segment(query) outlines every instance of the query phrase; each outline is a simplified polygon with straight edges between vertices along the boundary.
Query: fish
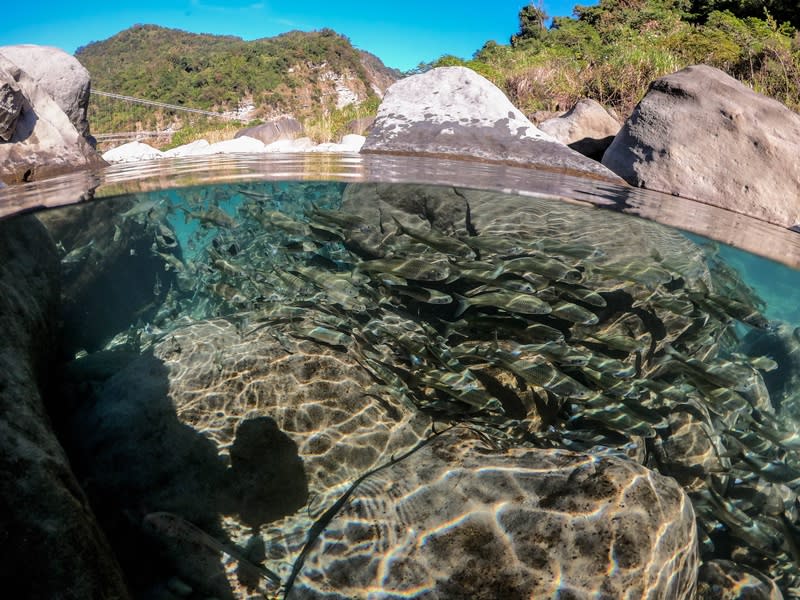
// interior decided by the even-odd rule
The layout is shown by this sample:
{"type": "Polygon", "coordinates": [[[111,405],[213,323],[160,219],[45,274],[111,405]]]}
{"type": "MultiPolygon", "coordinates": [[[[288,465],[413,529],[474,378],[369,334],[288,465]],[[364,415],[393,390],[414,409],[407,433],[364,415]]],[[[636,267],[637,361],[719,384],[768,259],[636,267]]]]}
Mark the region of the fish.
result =
{"type": "Polygon", "coordinates": [[[248,276],[243,268],[239,266],[234,264],[227,260],[222,258],[218,258],[213,260],[211,264],[217,269],[223,272],[231,275],[242,276],[248,276]]]}
{"type": "Polygon", "coordinates": [[[581,287],[568,285],[558,282],[556,282],[553,287],[560,292],[569,296],[577,300],[596,307],[602,308],[607,306],[607,301],[602,295],[592,290],[581,287]]]}
{"type": "Polygon", "coordinates": [[[123,222],[126,220],[139,215],[146,214],[160,206],[164,201],[164,199],[153,198],[151,199],[143,200],[138,202],[132,207],[119,215],[123,222]]]}
{"type": "Polygon", "coordinates": [[[444,260],[427,260],[416,258],[385,258],[362,261],[356,264],[356,271],[386,273],[411,280],[432,282],[445,280],[450,276],[451,270],[448,262],[444,260]]]}
{"type": "Polygon", "coordinates": [[[564,341],[565,338],[563,333],[559,330],[544,324],[536,323],[528,325],[525,329],[526,332],[536,339],[539,339],[547,341],[564,341]]]}
{"type": "Polygon", "coordinates": [[[647,289],[655,289],[660,285],[670,283],[673,278],[672,274],[666,270],[651,264],[634,262],[623,265],[610,265],[603,267],[602,272],[616,278],[627,280],[644,285],[647,289]]]}
{"type": "Polygon", "coordinates": [[[70,265],[79,263],[86,259],[93,250],[94,244],[94,238],[86,244],[75,248],[74,248],[61,259],[61,263],[65,265],[70,265]]]}
{"type": "Polygon", "coordinates": [[[321,326],[306,326],[304,327],[296,327],[290,331],[291,334],[298,337],[325,344],[333,347],[346,348],[353,344],[353,340],[351,336],[336,330],[321,326]]]}
{"type": "Polygon", "coordinates": [[[453,297],[449,294],[433,289],[422,287],[399,286],[392,289],[398,294],[409,297],[420,302],[431,304],[449,304],[453,302],[453,297]]]}
{"type": "Polygon", "coordinates": [[[590,389],[571,377],[561,372],[543,358],[519,359],[509,352],[497,348],[483,349],[477,348],[474,353],[510,371],[528,383],[544,388],[559,396],[581,399],[589,398],[593,393],[590,389]]]}
{"type": "Polygon", "coordinates": [[[644,345],[640,340],[621,334],[612,334],[600,332],[595,332],[588,335],[587,337],[602,343],[614,350],[630,353],[642,350],[644,345]]]}
{"type": "Polygon", "coordinates": [[[147,529],[176,539],[180,542],[191,544],[199,544],[215,552],[224,553],[237,561],[239,565],[257,573],[277,586],[281,586],[281,579],[276,573],[261,565],[257,565],[248,559],[238,550],[218,540],[187,520],[175,514],[167,512],[153,512],[144,516],[143,524],[147,529]]]}
{"type": "MultiPolygon", "coordinates": [[[[783,537],[781,533],[762,522],[757,522],[736,506],[735,503],[720,496],[710,485],[695,493],[697,497],[703,499],[714,509],[710,516],[723,522],[730,528],[732,533],[743,541],[769,556],[775,559],[783,544],[783,537]]],[[[695,509],[705,510],[701,503],[695,503],[695,509]]]]}
{"type": "Polygon", "coordinates": [[[178,208],[183,211],[185,215],[185,219],[187,223],[192,219],[198,220],[204,225],[225,228],[234,228],[237,224],[236,220],[221,209],[216,206],[204,211],[192,211],[184,207],[180,206],[178,208]]]}
{"type": "Polygon", "coordinates": [[[164,269],[168,271],[171,269],[177,272],[181,272],[185,270],[186,266],[181,259],[174,255],[175,254],[161,252],[154,249],[152,249],[153,254],[161,258],[164,262],[164,269]]]}
{"type": "Polygon", "coordinates": [[[586,258],[596,259],[605,255],[605,252],[599,248],[587,245],[567,242],[563,242],[553,239],[546,238],[539,241],[541,250],[548,253],[559,254],[577,259],[588,259],[586,258]]]}
{"type": "Polygon", "coordinates": [[[475,251],[467,244],[454,237],[448,236],[438,232],[432,228],[425,232],[413,229],[405,225],[393,216],[393,219],[398,229],[404,234],[434,249],[449,255],[464,259],[474,259],[477,255],[475,251]]]}
{"type": "Polygon", "coordinates": [[[769,325],[769,321],[753,306],[749,306],[739,301],[731,299],[721,295],[709,294],[705,299],[721,308],[724,312],[739,321],[759,329],[768,329],[769,325]]]}
{"type": "Polygon", "coordinates": [[[565,301],[561,301],[551,306],[551,314],[555,317],[579,324],[588,325],[594,325],[600,320],[596,314],[589,310],[573,303],[565,301]]]}
{"type": "Polygon", "coordinates": [[[650,300],[654,306],[668,311],[680,316],[688,316],[692,314],[696,307],[696,305],[689,299],[671,295],[658,295],[658,296],[650,300]]]}
{"type": "Polygon", "coordinates": [[[443,392],[455,399],[479,410],[488,408],[493,405],[498,408],[501,406],[498,400],[488,393],[484,387],[468,369],[461,372],[448,372],[437,370],[430,370],[416,377],[420,383],[443,392]]]}
{"type": "Polygon", "coordinates": [[[293,269],[299,276],[313,284],[322,291],[330,302],[341,305],[344,309],[360,312],[366,311],[366,305],[361,300],[358,288],[348,281],[349,275],[336,273],[322,269],[304,266],[298,266],[293,269]]]}
{"type": "Polygon", "coordinates": [[[608,357],[604,357],[598,354],[591,354],[587,362],[589,367],[597,371],[610,374],[616,378],[628,378],[632,377],[637,373],[634,365],[627,364],[619,360],[608,357]]]}
{"type": "Polygon", "coordinates": [[[758,356],[756,357],[746,357],[746,360],[756,369],[766,372],[770,372],[775,370],[779,367],[778,363],[774,360],[766,356],[758,356]]]}
{"type": "Polygon", "coordinates": [[[473,306],[490,307],[498,308],[513,313],[542,315],[550,313],[552,309],[549,304],[533,295],[502,291],[497,292],[488,292],[470,297],[453,294],[457,301],[457,308],[454,316],[457,317],[464,313],[467,309],[473,306]]]}
{"type": "Polygon", "coordinates": [[[538,255],[534,256],[525,256],[508,260],[504,264],[504,272],[521,273],[532,272],[559,281],[563,281],[575,283],[581,280],[583,276],[580,271],[556,259],[543,255],[538,255]]]}
{"type": "MultiPolygon", "coordinates": [[[[656,437],[655,431],[652,424],[634,414],[623,404],[600,395],[595,398],[595,403],[580,403],[578,412],[570,419],[574,421],[584,419],[591,419],[600,422],[610,428],[628,435],[632,434],[648,438],[656,437]]],[[[666,420],[662,417],[658,416],[655,424],[663,424],[666,420]]]]}
{"type": "Polygon", "coordinates": [[[282,246],[287,252],[308,253],[317,252],[320,246],[315,242],[307,240],[289,240],[282,246]]]}
{"type": "Polygon", "coordinates": [[[372,224],[359,214],[335,210],[324,209],[314,206],[309,214],[310,220],[313,221],[312,225],[327,227],[333,226],[346,230],[357,230],[363,232],[367,232],[373,228],[372,224]]]}
{"type": "Polygon", "coordinates": [[[290,235],[305,239],[311,237],[311,230],[308,224],[293,218],[279,211],[265,210],[260,210],[252,216],[265,228],[271,228],[276,227],[290,235]]]}
{"type": "Polygon", "coordinates": [[[482,256],[489,255],[496,255],[500,257],[518,255],[525,253],[530,249],[517,240],[513,241],[498,236],[486,235],[476,235],[478,236],[463,237],[461,240],[482,256]]]}

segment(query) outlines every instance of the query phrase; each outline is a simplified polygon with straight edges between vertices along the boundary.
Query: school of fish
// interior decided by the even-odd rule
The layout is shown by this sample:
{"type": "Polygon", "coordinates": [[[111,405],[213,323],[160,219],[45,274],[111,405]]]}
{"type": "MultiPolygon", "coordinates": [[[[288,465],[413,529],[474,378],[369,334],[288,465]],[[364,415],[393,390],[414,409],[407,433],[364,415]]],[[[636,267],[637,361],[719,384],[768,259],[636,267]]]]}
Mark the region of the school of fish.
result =
{"type": "Polygon", "coordinates": [[[733,269],[709,253],[710,282],[691,279],[657,256],[616,261],[591,244],[560,239],[528,239],[469,231],[464,236],[441,232],[416,215],[397,213],[378,224],[339,208],[342,187],[306,183],[295,191],[277,184],[243,185],[168,212],[180,215],[195,231],[185,248],[171,243],[166,205],[152,204],[125,217],[142,214],[159,224],[152,251],[177,278],[168,290],[154,282],[161,307],[146,328],[156,337],[189,319],[223,316],[238,324],[242,336],[266,327],[277,340],[293,337],[331,346],[352,354],[376,381],[375,390],[394,401],[412,404],[444,421],[469,422],[500,444],[566,448],[581,452],[623,454],[681,482],[693,500],[702,540],[701,553],[704,558],[729,558],[772,578],[789,597],[800,588],[800,428],[781,416],[777,400],[771,397],[764,376],[781,367],[771,356],[746,354],[743,338],[756,332],[768,334],[776,329],[762,314],[763,304],[733,269]]]}

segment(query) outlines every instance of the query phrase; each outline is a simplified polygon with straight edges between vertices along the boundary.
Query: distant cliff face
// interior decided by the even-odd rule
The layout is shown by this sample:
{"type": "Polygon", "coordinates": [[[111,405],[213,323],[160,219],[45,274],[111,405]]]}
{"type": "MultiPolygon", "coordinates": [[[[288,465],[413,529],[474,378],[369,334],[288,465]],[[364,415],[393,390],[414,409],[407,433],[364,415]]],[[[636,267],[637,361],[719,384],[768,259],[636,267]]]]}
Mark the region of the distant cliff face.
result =
{"type": "MultiPolygon", "coordinates": [[[[373,96],[381,97],[388,86],[400,77],[400,72],[387,68],[376,56],[353,48],[348,39],[329,29],[312,32],[293,31],[271,38],[245,41],[237,37],[197,34],[151,25],[137,25],[100,42],[94,42],[79,49],[75,57],[90,71],[93,89],[207,110],[232,111],[248,106],[241,116],[244,120],[265,119],[288,113],[300,119],[320,112],[362,102],[373,96]]],[[[94,131],[102,131],[106,124],[93,120],[94,131]]]]}

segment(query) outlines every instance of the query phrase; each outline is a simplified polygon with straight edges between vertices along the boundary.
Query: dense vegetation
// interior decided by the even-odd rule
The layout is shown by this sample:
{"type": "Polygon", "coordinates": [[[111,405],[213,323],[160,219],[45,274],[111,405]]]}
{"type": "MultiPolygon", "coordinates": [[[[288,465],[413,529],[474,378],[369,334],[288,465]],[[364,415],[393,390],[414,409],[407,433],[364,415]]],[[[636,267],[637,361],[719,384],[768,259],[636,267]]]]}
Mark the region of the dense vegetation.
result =
{"type": "MultiPolygon", "coordinates": [[[[240,104],[251,103],[257,108],[250,118],[266,118],[282,113],[291,113],[300,118],[321,119],[323,115],[336,112],[325,73],[346,74],[361,81],[366,102],[374,95],[364,63],[366,54],[355,49],[346,38],[329,29],[312,32],[289,32],[273,38],[245,41],[237,37],[197,34],[151,25],[137,25],[101,42],[94,42],[77,50],[76,57],[90,71],[94,89],[195,108],[217,111],[235,111],[240,104]]],[[[127,126],[119,120],[131,120],[129,115],[103,111],[92,118],[92,132],[114,131],[127,126]]],[[[180,116],[165,113],[153,116],[153,111],[131,107],[129,112],[140,120],[140,127],[163,127],[180,116]]],[[[368,54],[366,62],[374,68],[376,63],[390,75],[397,76],[368,54]]],[[[204,123],[194,123],[194,129],[203,129],[204,123]]],[[[102,102],[96,96],[92,102],[102,102]]],[[[177,126],[185,126],[185,119],[177,126]]]]}
{"type": "MultiPolygon", "coordinates": [[[[489,41],[468,62],[449,55],[441,58],[432,66],[464,64],[483,74],[505,90],[514,103],[526,112],[568,109],[579,97],[592,97],[626,117],[643,95],[652,80],[692,64],[705,63],[720,68],[760,92],[776,98],[795,110],[800,110],[800,12],[796,0],[601,0],[596,6],[576,6],[573,18],[555,18],[547,28],[548,17],[540,7],[531,3],[520,11],[520,28],[507,45],[489,41]]],[[[419,65],[424,70],[432,65],[419,65]]]]}

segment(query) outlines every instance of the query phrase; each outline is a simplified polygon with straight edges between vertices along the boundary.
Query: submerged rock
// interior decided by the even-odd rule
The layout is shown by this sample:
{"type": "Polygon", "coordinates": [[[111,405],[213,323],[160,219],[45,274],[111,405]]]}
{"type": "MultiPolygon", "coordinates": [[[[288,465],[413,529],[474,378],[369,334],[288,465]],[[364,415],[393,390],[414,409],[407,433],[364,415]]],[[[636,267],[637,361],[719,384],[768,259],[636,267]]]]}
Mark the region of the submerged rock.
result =
{"type": "Polygon", "coordinates": [[[619,178],[599,164],[572,150],[536,128],[508,99],[500,89],[470,69],[462,67],[443,67],[397,81],[387,92],[361,152],[410,154],[474,159],[599,177],[618,182],[619,178]]]}
{"type": "Polygon", "coordinates": [[[713,560],[705,563],[701,566],[698,577],[697,600],[783,600],[784,596],[773,582],[753,569],[747,568],[727,560],[713,560]]]}
{"type": "Polygon", "coordinates": [[[245,588],[275,591],[268,578],[253,577],[244,554],[256,538],[266,545],[266,566],[291,588],[288,598],[344,597],[365,599],[371,589],[393,594],[416,588],[441,598],[521,597],[601,589],[613,594],[636,589],[637,597],[689,599],[697,569],[696,531],[690,503],[677,484],[623,458],[597,458],[561,451],[526,449],[497,450],[466,428],[442,434],[428,441],[430,420],[380,386],[375,386],[355,351],[295,338],[296,326],[263,327],[246,336],[230,322],[219,320],[198,323],[175,331],[146,355],[107,381],[92,406],[75,420],[74,437],[80,441],[87,476],[110,514],[120,512],[143,519],[148,527],[116,522],[116,532],[134,547],[118,550],[130,568],[141,568],[142,555],[160,552],[168,566],[163,578],[177,574],[196,590],[225,597],[246,595],[245,588]],[[190,524],[178,529],[158,526],[164,512],[190,524]],[[231,548],[232,563],[226,567],[217,545],[231,548]],[[239,580],[225,575],[225,569],[239,572],[239,580]]]}
{"type": "Polygon", "coordinates": [[[603,156],[603,164],[633,185],[697,200],[786,227],[800,225],[800,116],[779,102],[757,93],[718,69],[704,65],[696,65],[656,80],[603,156]]]}
{"type": "Polygon", "coordinates": [[[0,222],[0,352],[0,497],[0,529],[3,533],[4,558],[0,567],[0,577],[6,590],[17,590],[16,595],[28,598],[128,598],[119,567],[59,444],[43,404],[57,349],[55,330],[59,282],[58,257],[53,243],[44,227],[32,216],[0,222]]]}
{"type": "Polygon", "coordinates": [[[439,436],[407,458],[372,476],[355,491],[350,502],[339,512],[314,545],[289,598],[334,598],[401,597],[414,589],[414,597],[445,600],[471,598],[619,597],[678,600],[693,598],[698,565],[695,523],[690,500],[676,483],[626,459],[592,457],[559,450],[510,449],[498,452],[468,430],[455,429],[439,436]]]}
{"type": "Polygon", "coordinates": [[[166,512],[190,522],[223,545],[244,547],[253,536],[269,547],[268,567],[287,578],[293,557],[301,550],[313,514],[325,509],[360,474],[415,445],[429,425],[429,418],[378,397],[368,373],[346,352],[265,328],[248,335],[226,320],[201,322],[178,330],[104,384],[95,401],[74,417],[72,430],[84,476],[91,478],[93,498],[103,499],[100,517],[121,545],[116,549],[135,586],[151,585],[153,576],[167,579],[177,573],[194,588],[221,598],[245,597],[247,587],[269,590],[269,580],[240,582],[225,575],[225,566],[213,542],[194,543],[169,528],[145,528],[142,521],[151,513],[166,512]],[[152,556],[148,569],[142,569],[143,556],[152,556]]]}

